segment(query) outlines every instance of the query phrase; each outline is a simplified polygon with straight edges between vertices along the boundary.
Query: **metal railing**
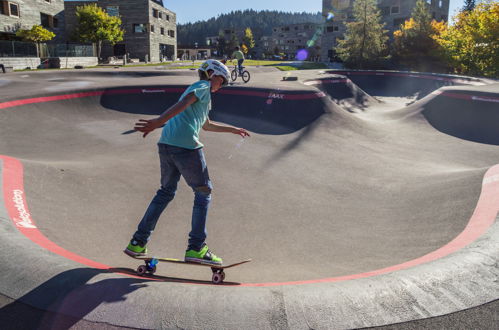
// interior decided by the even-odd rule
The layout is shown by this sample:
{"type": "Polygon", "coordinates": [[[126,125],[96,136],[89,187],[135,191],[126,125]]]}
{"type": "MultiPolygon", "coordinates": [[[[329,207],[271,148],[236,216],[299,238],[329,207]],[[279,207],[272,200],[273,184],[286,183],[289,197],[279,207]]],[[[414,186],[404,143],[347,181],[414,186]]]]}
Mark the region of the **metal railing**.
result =
{"type": "Polygon", "coordinates": [[[13,41],[6,41],[0,40],[0,57],[39,57],[43,58],[54,57],[95,57],[95,49],[93,45],[72,44],[66,43],[62,44],[58,43],[51,44],[41,43],[38,48],[36,43],[13,41]]]}

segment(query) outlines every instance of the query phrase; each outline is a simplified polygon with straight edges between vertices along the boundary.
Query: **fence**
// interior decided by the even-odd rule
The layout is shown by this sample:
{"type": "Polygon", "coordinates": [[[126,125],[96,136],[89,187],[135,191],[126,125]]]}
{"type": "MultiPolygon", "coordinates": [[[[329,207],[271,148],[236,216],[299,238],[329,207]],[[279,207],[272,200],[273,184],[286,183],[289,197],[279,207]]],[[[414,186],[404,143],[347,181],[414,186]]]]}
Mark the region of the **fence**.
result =
{"type": "Polygon", "coordinates": [[[93,45],[69,44],[70,43],[60,44],[48,44],[42,43],[38,52],[37,45],[34,43],[14,41],[0,41],[0,57],[42,57],[46,58],[51,57],[96,57],[93,45]]]}
{"type": "Polygon", "coordinates": [[[0,41],[0,57],[38,57],[37,51],[36,44],[16,41],[0,41]]]}

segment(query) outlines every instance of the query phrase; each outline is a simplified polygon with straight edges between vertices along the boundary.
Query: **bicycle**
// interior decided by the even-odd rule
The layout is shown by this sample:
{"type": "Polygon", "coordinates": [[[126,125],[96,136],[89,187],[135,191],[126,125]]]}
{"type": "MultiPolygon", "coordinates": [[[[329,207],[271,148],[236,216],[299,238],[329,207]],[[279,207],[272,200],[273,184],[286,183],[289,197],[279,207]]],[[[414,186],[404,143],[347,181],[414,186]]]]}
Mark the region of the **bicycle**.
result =
{"type": "Polygon", "coordinates": [[[246,71],[244,66],[240,69],[242,69],[242,72],[239,72],[239,69],[237,63],[236,63],[233,70],[231,72],[231,77],[232,81],[235,81],[240,76],[244,83],[247,83],[250,79],[251,78],[250,74],[247,70],[246,71]]]}

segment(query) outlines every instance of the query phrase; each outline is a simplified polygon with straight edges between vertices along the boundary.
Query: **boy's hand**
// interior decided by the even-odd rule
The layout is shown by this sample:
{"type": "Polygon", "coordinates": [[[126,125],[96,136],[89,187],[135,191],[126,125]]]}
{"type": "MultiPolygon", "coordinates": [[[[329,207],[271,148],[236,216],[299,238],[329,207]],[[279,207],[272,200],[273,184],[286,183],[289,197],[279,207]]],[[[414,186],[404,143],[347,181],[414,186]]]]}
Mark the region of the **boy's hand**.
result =
{"type": "Polygon", "coordinates": [[[243,128],[234,128],[232,132],[233,134],[237,134],[244,138],[247,136],[249,137],[250,135],[247,130],[246,130],[243,128]]]}
{"type": "Polygon", "coordinates": [[[144,139],[149,133],[158,128],[162,126],[161,122],[157,119],[148,120],[140,119],[139,120],[135,125],[134,130],[139,131],[144,133],[143,135],[144,139]]]}

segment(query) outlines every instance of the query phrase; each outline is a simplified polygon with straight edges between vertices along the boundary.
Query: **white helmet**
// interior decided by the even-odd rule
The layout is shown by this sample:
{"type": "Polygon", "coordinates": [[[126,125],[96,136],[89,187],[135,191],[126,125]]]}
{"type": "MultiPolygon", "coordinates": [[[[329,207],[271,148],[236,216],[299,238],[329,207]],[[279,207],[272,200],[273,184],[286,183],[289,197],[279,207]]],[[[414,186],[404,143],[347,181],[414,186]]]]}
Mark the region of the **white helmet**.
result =
{"type": "Polygon", "coordinates": [[[224,86],[227,85],[230,80],[230,72],[229,70],[224,64],[217,60],[209,59],[202,63],[199,69],[201,71],[205,72],[208,78],[209,78],[210,80],[212,75],[220,76],[224,77],[225,81],[224,82],[224,86]],[[209,77],[207,70],[213,70],[213,74],[209,77]]]}

